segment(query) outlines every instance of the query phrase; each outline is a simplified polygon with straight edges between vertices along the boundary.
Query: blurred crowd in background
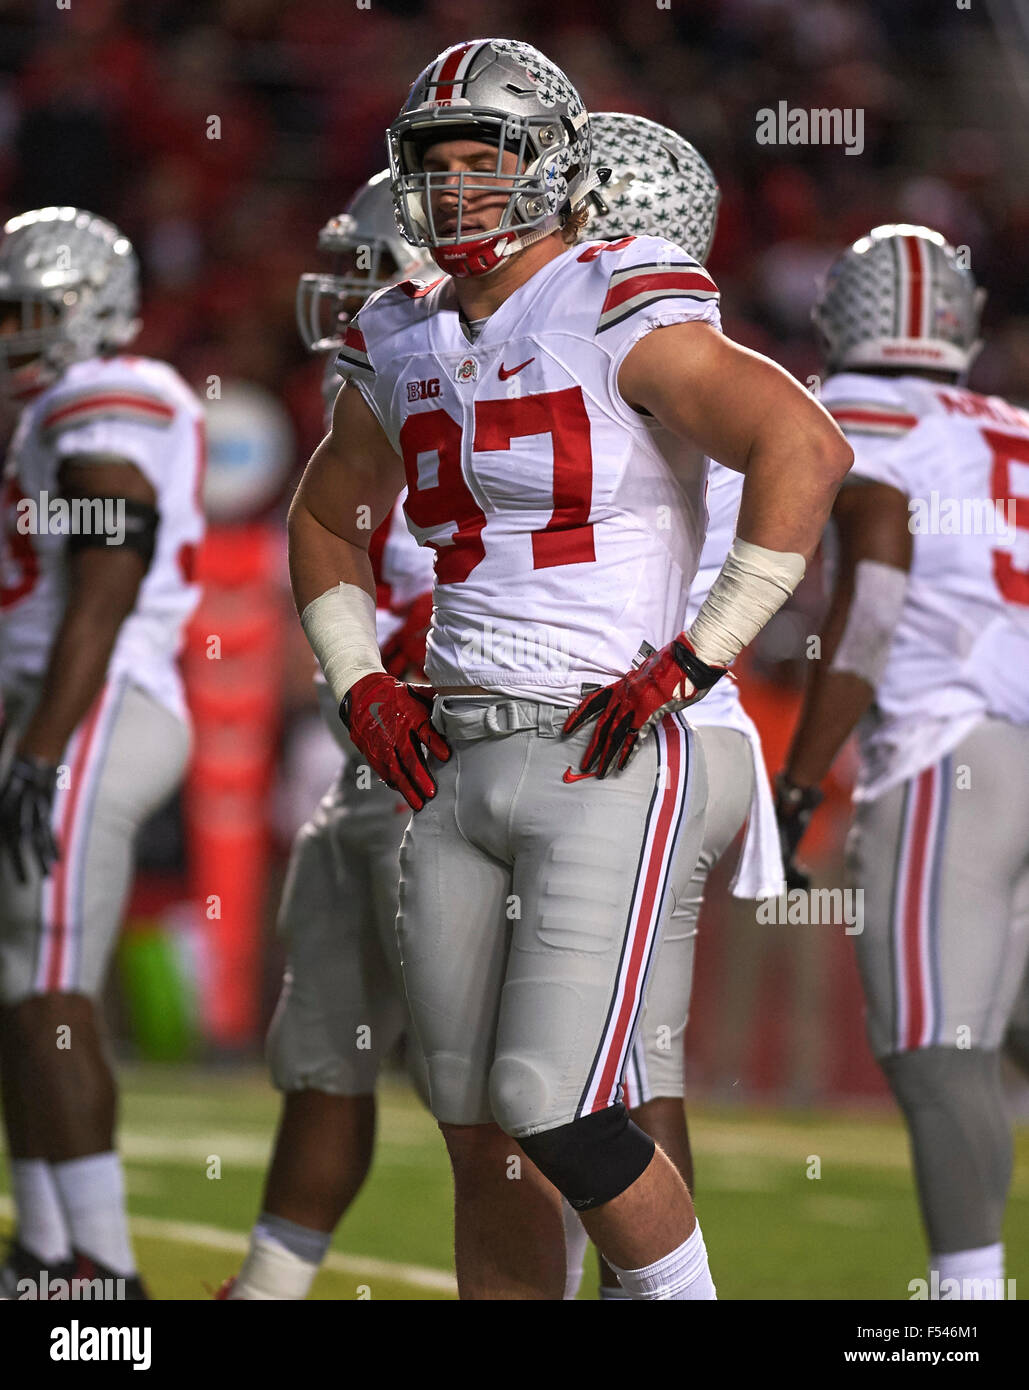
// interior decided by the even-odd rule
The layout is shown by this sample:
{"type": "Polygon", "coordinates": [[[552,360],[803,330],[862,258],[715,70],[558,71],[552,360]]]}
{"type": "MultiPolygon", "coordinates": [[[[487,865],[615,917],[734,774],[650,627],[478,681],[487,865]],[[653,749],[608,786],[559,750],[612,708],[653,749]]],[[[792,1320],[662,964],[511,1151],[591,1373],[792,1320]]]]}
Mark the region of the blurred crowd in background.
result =
{"type": "MultiPolygon", "coordinates": [[[[989,292],[984,327],[987,344],[972,374],[975,388],[1029,401],[1029,149],[1024,138],[1029,71],[1015,9],[983,0],[966,9],[952,0],[697,0],[622,0],[612,5],[570,0],[352,0],[76,0],[0,0],[0,214],[57,203],[78,204],[112,219],[132,238],[143,264],[144,329],[133,350],[170,361],[202,393],[210,379],[260,388],[285,412],[274,426],[290,461],[284,478],[258,503],[271,526],[280,524],[296,476],[322,432],[321,367],[304,354],[294,322],[297,275],[319,267],[316,232],[365,178],[385,165],[384,132],[417,72],[440,50],[461,38],[499,34],[533,42],[568,72],[589,109],[641,113],[684,133],[710,162],[723,191],[710,268],[722,291],[723,325],[734,338],[774,357],[806,383],[821,370],[807,320],[817,278],[842,247],[881,221],[926,223],[969,250],[971,268],[989,292]],[[792,108],[856,108],[864,112],[864,148],[758,144],[757,113],[784,100],[792,108]]],[[[802,1096],[876,1087],[874,1072],[850,1055],[864,1052],[848,942],[794,938],[761,979],[754,960],[781,951],[764,927],[759,946],[751,910],[725,956],[701,949],[696,1028],[710,1019],[711,1042],[698,1041],[698,1077],[729,1089],[749,1065],[756,1088],[776,1046],[786,1060],[774,1068],[780,1087],[802,1096]],[[826,1061],[819,1041],[844,998],[848,1043],[826,1061]],[[764,1000],[776,1026],[794,1020],[780,1042],[742,1030],[764,1000]]],[[[319,733],[310,695],[310,656],[293,622],[283,663],[280,773],[270,842],[276,863],[335,769],[335,753],[319,733]]],[[[750,664],[755,713],[774,769],[784,749],[821,596],[817,565],[794,603],[763,636],[750,664]]],[[[831,878],[836,869],[846,811],[846,759],[816,828],[811,855],[831,878]]],[[[275,949],[263,951],[267,1001],[274,997],[275,949]]],[[[269,877],[267,920],[274,914],[275,873],[269,877]]]]}

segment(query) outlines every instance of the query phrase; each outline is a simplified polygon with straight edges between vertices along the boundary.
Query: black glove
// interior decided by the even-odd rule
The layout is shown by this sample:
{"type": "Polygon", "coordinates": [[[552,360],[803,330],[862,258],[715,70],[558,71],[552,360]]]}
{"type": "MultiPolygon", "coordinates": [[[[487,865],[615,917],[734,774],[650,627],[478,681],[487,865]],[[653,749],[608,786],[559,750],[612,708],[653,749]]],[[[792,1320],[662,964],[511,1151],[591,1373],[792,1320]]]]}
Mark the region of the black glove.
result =
{"type": "Polygon", "coordinates": [[[0,791],[0,856],[9,856],[18,880],[24,884],[30,880],[22,853],[27,849],[33,853],[43,875],[47,875],[60,856],[51,828],[51,818],[58,768],[35,758],[15,755],[0,791]]]}
{"type": "Polygon", "coordinates": [[[775,809],[785,873],[787,889],[809,889],[811,876],[795,862],[795,855],[800,842],[806,831],[813,813],[823,799],[823,795],[817,787],[802,788],[793,783],[783,772],[775,778],[775,809]]]}

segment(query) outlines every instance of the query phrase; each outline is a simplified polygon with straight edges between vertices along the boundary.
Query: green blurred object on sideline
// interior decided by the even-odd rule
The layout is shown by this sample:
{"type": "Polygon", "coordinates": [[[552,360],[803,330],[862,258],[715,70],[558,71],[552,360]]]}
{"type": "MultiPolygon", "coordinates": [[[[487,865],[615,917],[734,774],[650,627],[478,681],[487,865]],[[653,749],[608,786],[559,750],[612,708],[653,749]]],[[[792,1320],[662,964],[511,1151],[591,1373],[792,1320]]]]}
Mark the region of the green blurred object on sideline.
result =
{"type": "Polygon", "coordinates": [[[142,1060],[165,1062],[190,1060],[198,1054],[200,1041],[198,996],[191,977],[180,933],[171,929],[158,918],[134,918],[129,924],[121,939],[118,950],[118,966],[133,1036],[142,1060]]]}

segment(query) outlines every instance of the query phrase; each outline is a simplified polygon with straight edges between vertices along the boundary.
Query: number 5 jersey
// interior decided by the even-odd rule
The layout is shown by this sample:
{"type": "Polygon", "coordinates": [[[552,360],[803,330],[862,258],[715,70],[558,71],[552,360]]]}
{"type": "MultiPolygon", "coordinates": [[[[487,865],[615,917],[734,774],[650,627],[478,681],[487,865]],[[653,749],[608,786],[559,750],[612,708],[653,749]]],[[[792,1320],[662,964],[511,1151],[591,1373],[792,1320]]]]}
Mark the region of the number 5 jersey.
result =
{"type": "Polygon", "coordinates": [[[1029,725],[1029,434],[1029,414],[997,399],[911,375],[891,379],[863,373],[844,373],[827,380],[820,397],[855,449],[854,477],[888,484],[907,496],[914,552],[904,605],[872,710],[859,728],[862,765],[854,798],[869,801],[946,756],[986,716],[1029,725]]]}

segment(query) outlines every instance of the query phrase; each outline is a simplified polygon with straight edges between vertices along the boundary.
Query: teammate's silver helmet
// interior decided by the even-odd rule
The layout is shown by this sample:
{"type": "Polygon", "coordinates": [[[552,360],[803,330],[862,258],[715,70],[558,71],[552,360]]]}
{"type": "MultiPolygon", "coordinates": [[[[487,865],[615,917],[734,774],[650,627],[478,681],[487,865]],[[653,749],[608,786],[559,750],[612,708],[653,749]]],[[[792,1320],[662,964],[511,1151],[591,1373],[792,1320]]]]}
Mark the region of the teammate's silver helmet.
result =
{"type": "Polygon", "coordinates": [[[576,208],[596,181],[590,179],[590,125],[583,103],[566,75],[531,45],[510,39],[480,39],[451,46],[430,63],[416,80],[398,118],[388,128],[387,141],[399,225],[410,243],[430,248],[438,266],[457,276],[487,274],[508,256],[558,229],[562,213],[576,208]],[[472,139],[497,149],[496,168],[491,172],[423,172],[422,157],[429,145],[456,139],[472,139]],[[464,225],[466,196],[499,190],[507,190],[507,203],[494,228],[469,230],[464,225]],[[456,193],[456,225],[444,234],[434,214],[432,198],[445,188],[456,193]],[[503,171],[504,154],[516,155],[515,172],[503,171]]]}
{"type": "Polygon", "coordinates": [[[0,301],[19,306],[21,329],[0,336],[0,365],[5,371],[11,393],[18,395],[48,385],[71,363],[126,344],[139,332],[138,264],[130,241],[108,221],[82,209],[67,206],[42,208],[15,217],[6,222],[0,245],[0,301]],[[15,366],[12,360],[31,359],[15,366]]]}
{"type": "Polygon", "coordinates": [[[613,240],[626,235],[655,235],[674,242],[700,263],[706,261],[714,235],[721,191],[710,168],[691,143],[668,128],[646,118],[618,113],[595,113],[590,116],[593,168],[609,167],[611,177],[591,195],[594,206],[585,233],[589,239],[613,240]]]}
{"type": "Polygon", "coordinates": [[[342,273],[303,273],[299,279],[296,302],[297,324],[301,339],[310,351],[327,351],[340,348],[347,320],[372,292],[420,273],[433,265],[427,251],[413,247],[398,233],[388,170],[383,170],[361,186],[340,215],[332,218],[319,232],[318,250],[336,256],[348,256],[350,263],[342,273]]]}
{"type": "Polygon", "coordinates": [[[896,367],[966,373],[979,347],[978,330],[984,291],[978,290],[971,271],[960,264],[955,251],[940,233],[922,226],[892,224],[876,227],[837,257],[820,286],[811,316],[829,367],[835,371],[849,367],[896,367]]]}

